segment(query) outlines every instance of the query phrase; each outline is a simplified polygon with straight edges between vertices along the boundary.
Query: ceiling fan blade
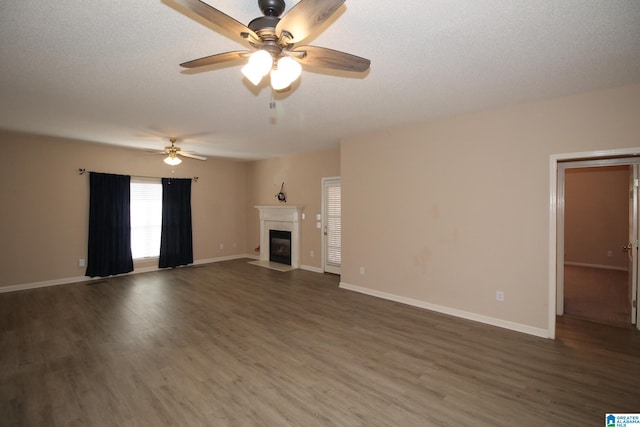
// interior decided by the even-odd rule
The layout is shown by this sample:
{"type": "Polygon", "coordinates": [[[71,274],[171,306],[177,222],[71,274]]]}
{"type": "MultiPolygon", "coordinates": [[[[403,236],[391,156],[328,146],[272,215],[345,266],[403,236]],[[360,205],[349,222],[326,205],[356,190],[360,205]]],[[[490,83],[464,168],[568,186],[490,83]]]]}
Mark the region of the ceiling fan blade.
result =
{"type": "Polygon", "coordinates": [[[260,41],[260,39],[254,31],[229,16],[207,4],[199,0],[173,0],[201,17],[238,37],[242,41],[246,41],[246,39],[253,39],[253,41],[260,41]]]}
{"type": "Polygon", "coordinates": [[[302,0],[294,6],[281,18],[276,27],[276,34],[283,36],[283,32],[287,32],[286,36],[288,43],[292,44],[297,43],[309,36],[313,31],[319,27],[343,4],[345,0],[302,0]]]}
{"type": "Polygon", "coordinates": [[[242,51],[234,51],[217,54],[185,62],[179,65],[185,68],[193,68],[210,65],[218,64],[245,58],[252,52],[244,50],[242,51]]]}
{"type": "Polygon", "coordinates": [[[183,151],[179,151],[177,154],[182,156],[191,158],[199,160],[207,160],[207,158],[193,153],[183,151]]]}
{"type": "Polygon", "coordinates": [[[326,48],[313,46],[301,46],[292,51],[295,53],[306,52],[306,55],[301,56],[295,55],[291,56],[302,64],[317,67],[338,70],[353,72],[363,72],[370,68],[370,60],[346,53],[326,48]]]}

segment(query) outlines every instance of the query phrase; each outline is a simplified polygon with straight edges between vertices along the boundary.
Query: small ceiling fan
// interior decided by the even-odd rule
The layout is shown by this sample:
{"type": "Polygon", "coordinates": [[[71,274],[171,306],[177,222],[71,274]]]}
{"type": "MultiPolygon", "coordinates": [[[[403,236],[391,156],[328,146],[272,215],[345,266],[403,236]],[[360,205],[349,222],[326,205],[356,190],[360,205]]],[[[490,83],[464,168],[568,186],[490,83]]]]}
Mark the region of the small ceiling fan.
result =
{"type": "Polygon", "coordinates": [[[258,4],[264,15],[254,19],[246,26],[209,5],[199,0],[174,0],[201,17],[234,35],[234,39],[248,46],[252,50],[240,50],[216,54],[182,63],[182,67],[193,68],[217,64],[247,58],[249,62],[242,68],[242,72],[254,85],[258,85],[264,76],[270,74],[271,85],[274,90],[281,91],[288,89],[301,73],[301,65],[327,69],[361,73],[369,69],[370,60],[327,48],[298,44],[322,26],[346,0],[301,0],[280,18],[285,8],[285,0],[258,0],[258,4]]]}
{"type": "Polygon", "coordinates": [[[156,153],[159,154],[165,154],[169,155],[163,161],[169,165],[174,166],[179,164],[183,161],[177,156],[182,156],[199,160],[207,160],[207,158],[195,153],[184,151],[180,149],[181,148],[174,145],[179,140],[176,138],[169,138],[171,145],[165,147],[163,151],[156,153]]]}

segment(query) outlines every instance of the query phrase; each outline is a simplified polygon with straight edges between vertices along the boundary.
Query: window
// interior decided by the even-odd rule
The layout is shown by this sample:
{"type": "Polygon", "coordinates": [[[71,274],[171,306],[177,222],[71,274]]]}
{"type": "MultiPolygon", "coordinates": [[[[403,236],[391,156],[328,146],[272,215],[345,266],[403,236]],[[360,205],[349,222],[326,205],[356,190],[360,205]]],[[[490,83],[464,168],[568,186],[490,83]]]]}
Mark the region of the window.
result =
{"type": "Polygon", "coordinates": [[[136,181],[131,180],[131,244],[132,256],[134,260],[138,259],[158,257],[160,252],[161,225],[162,223],[162,184],[154,180],[147,181],[136,179],[136,181]]]}

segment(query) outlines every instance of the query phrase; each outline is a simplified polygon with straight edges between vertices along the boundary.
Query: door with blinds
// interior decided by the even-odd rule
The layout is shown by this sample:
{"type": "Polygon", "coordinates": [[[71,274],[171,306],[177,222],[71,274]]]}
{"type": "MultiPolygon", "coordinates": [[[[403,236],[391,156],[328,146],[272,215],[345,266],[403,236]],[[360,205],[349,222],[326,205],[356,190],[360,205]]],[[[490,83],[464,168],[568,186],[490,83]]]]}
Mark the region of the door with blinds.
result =
{"type": "Polygon", "coordinates": [[[323,256],[323,268],[325,272],[337,274],[341,274],[341,186],[340,177],[322,178],[323,194],[322,202],[323,256]]]}

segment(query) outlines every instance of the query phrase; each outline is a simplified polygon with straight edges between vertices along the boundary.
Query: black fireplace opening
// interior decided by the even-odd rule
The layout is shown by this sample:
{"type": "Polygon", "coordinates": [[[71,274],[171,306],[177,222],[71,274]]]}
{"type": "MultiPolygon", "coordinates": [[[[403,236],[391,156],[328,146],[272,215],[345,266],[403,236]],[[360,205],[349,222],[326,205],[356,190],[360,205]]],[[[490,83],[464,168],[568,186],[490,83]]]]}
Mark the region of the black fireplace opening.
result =
{"type": "Polygon", "coordinates": [[[269,260],[274,262],[291,265],[291,231],[273,230],[269,230],[269,235],[270,239],[269,246],[269,260]]]}

